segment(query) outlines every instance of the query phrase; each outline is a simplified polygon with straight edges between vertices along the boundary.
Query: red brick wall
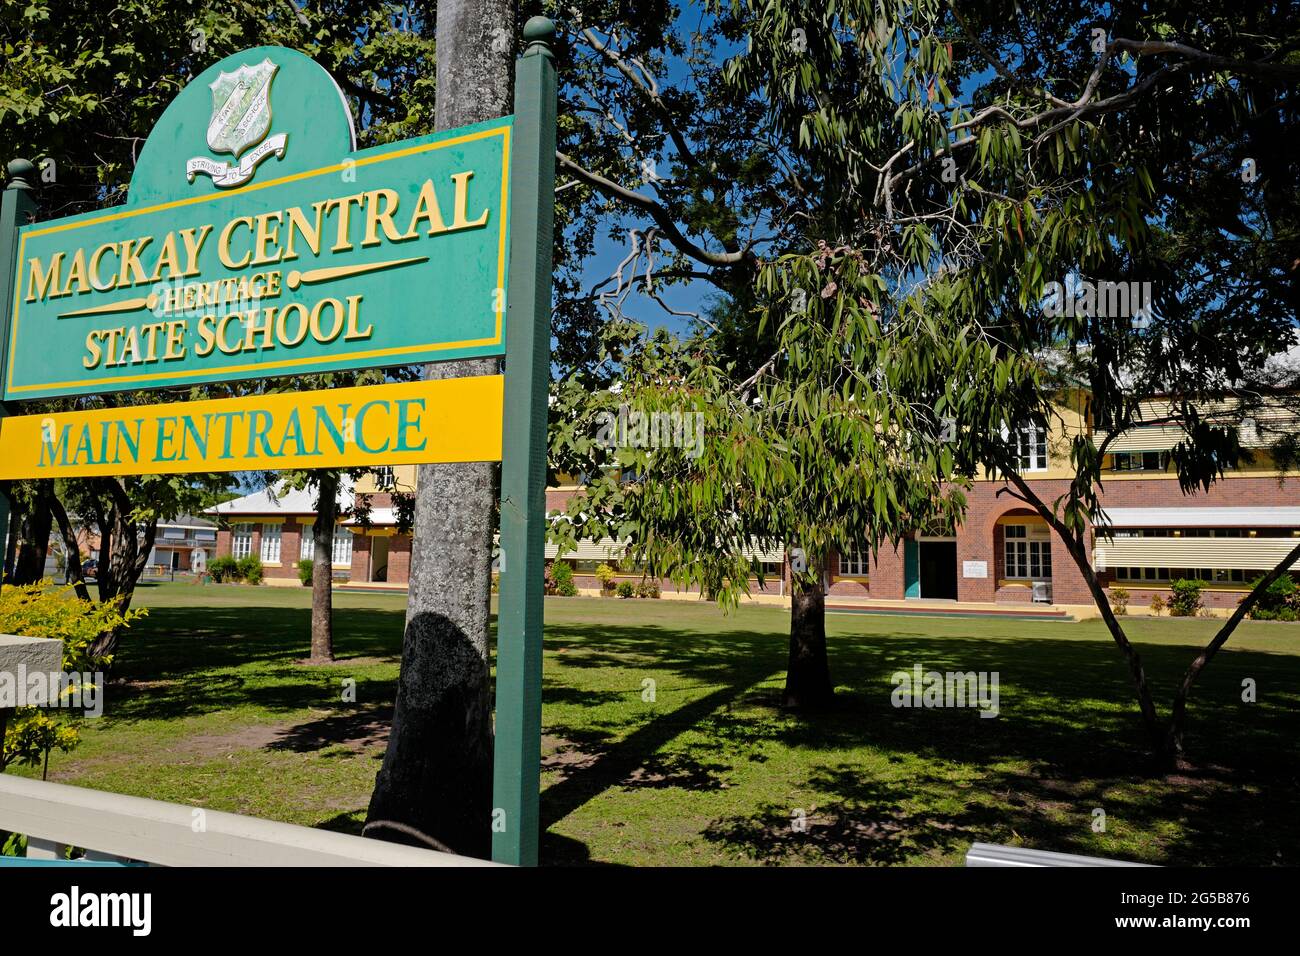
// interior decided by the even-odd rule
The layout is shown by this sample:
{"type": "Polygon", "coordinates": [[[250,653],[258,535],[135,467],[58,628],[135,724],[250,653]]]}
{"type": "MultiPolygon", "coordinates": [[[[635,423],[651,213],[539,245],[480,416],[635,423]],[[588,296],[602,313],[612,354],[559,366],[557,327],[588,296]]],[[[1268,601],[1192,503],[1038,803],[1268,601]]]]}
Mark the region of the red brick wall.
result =
{"type": "Polygon", "coordinates": [[[354,537],[349,580],[354,583],[364,583],[368,581],[371,536],[367,535],[358,535],[354,537]]]}
{"type": "MultiPolygon", "coordinates": [[[[1031,588],[1012,585],[997,587],[1005,575],[1005,553],[1001,519],[1036,514],[1022,502],[998,491],[1005,487],[999,482],[978,482],[967,494],[967,517],[957,536],[958,601],[1022,603],[1032,602],[1031,588]],[[989,573],[987,579],[967,578],[960,575],[963,561],[985,561],[989,573]]],[[[1223,479],[1208,492],[1185,497],[1174,478],[1111,481],[1104,488],[1104,503],[1112,507],[1262,506],[1295,501],[1300,482],[1292,480],[1280,486],[1275,478],[1235,478],[1223,479]]],[[[905,591],[903,545],[884,545],[874,560],[868,586],[853,580],[834,581],[828,593],[832,596],[866,596],[886,600],[903,600],[905,591]]],[[[1052,532],[1053,603],[1092,605],[1092,596],[1060,537],[1052,532]]],[[[1068,492],[1069,482],[1062,479],[1031,481],[1033,489],[1048,502],[1068,492]]],[[[1242,592],[1205,591],[1204,603],[1214,607],[1234,607],[1242,592]]],[[[1153,592],[1131,590],[1133,606],[1146,606],[1153,592]]],[[[1091,562],[1092,546],[1089,534],[1087,558],[1091,562]]],[[[1110,585],[1110,575],[1102,575],[1103,586],[1110,585]]],[[[1168,591],[1161,594],[1168,601],[1168,591]]]]}
{"type": "Polygon", "coordinates": [[[394,534],[389,540],[388,574],[387,579],[389,584],[409,584],[411,549],[411,539],[410,535],[394,534]]]}

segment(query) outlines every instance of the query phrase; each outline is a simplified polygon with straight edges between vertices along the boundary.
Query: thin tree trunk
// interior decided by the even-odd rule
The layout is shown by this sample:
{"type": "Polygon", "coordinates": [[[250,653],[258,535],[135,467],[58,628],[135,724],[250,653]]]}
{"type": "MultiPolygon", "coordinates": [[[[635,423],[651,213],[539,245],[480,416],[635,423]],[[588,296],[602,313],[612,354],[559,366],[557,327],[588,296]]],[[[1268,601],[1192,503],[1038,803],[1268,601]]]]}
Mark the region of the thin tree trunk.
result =
{"type": "Polygon", "coordinates": [[[1164,750],[1164,736],[1160,727],[1153,699],[1140,656],[1127,637],[1112,610],[1108,599],[1088,558],[1086,546],[1082,537],[1073,535],[1019,475],[1009,470],[1008,476],[1024,501],[1034,507],[1065,544],[1068,552],[1084,579],[1112,638],[1125,657],[1136,692],[1142,721],[1153,751],[1157,756],[1164,750]]]}
{"type": "MultiPolygon", "coordinates": [[[[419,468],[407,617],[398,689],[388,746],[369,807],[367,834],[408,843],[413,838],[383,824],[389,822],[411,827],[462,854],[485,857],[490,853],[492,748],[489,652],[492,543],[500,474],[495,463],[423,465],[419,468]]],[[[436,127],[441,130],[502,116],[511,110],[514,44],[493,43],[495,33],[515,37],[515,9],[510,0],[440,0],[436,14],[437,62],[436,127]]],[[[427,366],[423,375],[430,379],[496,374],[500,366],[496,359],[455,361],[427,366]]]]}
{"type": "Polygon", "coordinates": [[[319,498],[316,521],[313,528],[312,606],[311,617],[311,645],[310,662],[314,664],[327,663],[334,660],[332,632],[332,556],[338,507],[337,500],[339,473],[335,471],[320,471],[318,483],[319,498]]]}
{"type": "Polygon", "coordinates": [[[3,567],[3,579],[8,580],[12,579],[15,567],[18,540],[21,526],[23,511],[15,498],[10,494],[10,508],[3,567]]]}
{"type": "Polygon", "coordinates": [[[795,575],[792,582],[790,638],[786,682],[782,699],[783,708],[809,711],[826,708],[834,696],[830,677],[825,630],[825,593],[820,574],[813,585],[805,581],[801,575],[795,575]]]}
{"type": "Polygon", "coordinates": [[[50,502],[51,510],[62,537],[67,554],[68,581],[72,584],[78,597],[82,600],[89,601],[90,597],[83,575],[81,554],[75,531],[61,502],[54,496],[50,502]]]}
{"type": "Polygon", "coordinates": [[[1204,668],[1217,653],[1270,585],[1289,570],[1300,558],[1300,545],[1296,546],[1279,564],[1261,579],[1219,630],[1211,641],[1200,653],[1191,664],[1180,683],[1173,702],[1171,716],[1165,738],[1164,755],[1170,766],[1176,766],[1183,756],[1187,706],[1191,689],[1204,668]]]}

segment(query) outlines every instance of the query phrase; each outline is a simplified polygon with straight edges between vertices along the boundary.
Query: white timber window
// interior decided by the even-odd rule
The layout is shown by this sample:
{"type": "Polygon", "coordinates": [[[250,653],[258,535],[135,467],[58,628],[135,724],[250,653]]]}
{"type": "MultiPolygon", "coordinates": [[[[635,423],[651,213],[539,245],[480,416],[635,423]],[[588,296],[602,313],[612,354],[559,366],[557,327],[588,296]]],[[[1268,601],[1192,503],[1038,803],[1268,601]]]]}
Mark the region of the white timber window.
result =
{"type": "Polygon", "coordinates": [[[232,526],[232,556],[237,560],[247,557],[252,553],[253,525],[245,523],[240,523],[232,526]]]}
{"type": "Polygon", "coordinates": [[[275,564],[280,562],[281,548],[281,524],[263,523],[262,528],[260,559],[265,564],[275,564]]]}
{"type": "Polygon", "coordinates": [[[1005,576],[1009,579],[1036,580],[1050,580],[1052,575],[1050,533],[1046,526],[1034,525],[1006,525],[1004,529],[1005,541],[1005,576]]]}

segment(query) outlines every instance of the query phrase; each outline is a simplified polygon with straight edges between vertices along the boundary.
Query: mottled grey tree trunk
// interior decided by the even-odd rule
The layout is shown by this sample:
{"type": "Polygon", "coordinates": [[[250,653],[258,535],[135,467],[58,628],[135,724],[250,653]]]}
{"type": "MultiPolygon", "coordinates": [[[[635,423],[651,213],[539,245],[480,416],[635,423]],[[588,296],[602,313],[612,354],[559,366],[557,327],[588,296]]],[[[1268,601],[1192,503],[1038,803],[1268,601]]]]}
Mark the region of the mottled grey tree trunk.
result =
{"type": "MultiPolygon", "coordinates": [[[[400,676],[389,744],[369,807],[366,835],[429,845],[441,845],[462,854],[484,857],[490,854],[492,734],[489,664],[490,568],[499,475],[496,463],[423,465],[419,469],[407,615],[400,676]],[[409,835],[412,829],[430,839],[420,840],[409,835]]],[[[511,108],[515,26],[514,4],[508,0],[440,0],[437,6],[436,126],[442,130],[506,115],[511,108]]],[[[452,361],[427,366],[424,377],[434,379],[494,374],[500,369],[496,359],[452,361]]]]}
{"type": "Polygon", "coordinates": [[[820,573],[814,583],[798,575],[792,576],[790,636],[786,682],[782,697],[782,706],[792,710],[811,711],[827,707],[833,699],[833,689],[830,678],[825,628],[825,593],[820,573]]]}
{"type": "Polygon", "coordinates": [[[332,639],[332,558],[338,508],[337,497],[340,479],[338,471],[323,470],[319,474],[317,485],[318,501],[316,520],[313,529],[313,552],[310,662],[314,664],[332,662],[334,658],[332,639]]]}

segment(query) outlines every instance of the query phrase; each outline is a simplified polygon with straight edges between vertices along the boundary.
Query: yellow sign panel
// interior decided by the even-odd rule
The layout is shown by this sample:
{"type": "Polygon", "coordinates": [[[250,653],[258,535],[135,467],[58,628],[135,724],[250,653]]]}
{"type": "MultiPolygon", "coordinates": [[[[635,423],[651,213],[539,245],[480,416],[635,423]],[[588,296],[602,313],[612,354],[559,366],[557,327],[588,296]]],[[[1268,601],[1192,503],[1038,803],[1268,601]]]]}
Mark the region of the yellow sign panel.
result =
{"type": "Polygon", "coordinates": [[[0,480],[9,479],[274,470],[501,460],[503,377],[499,375],[278,394],[218,400],[0,418],[0,480]]]}

